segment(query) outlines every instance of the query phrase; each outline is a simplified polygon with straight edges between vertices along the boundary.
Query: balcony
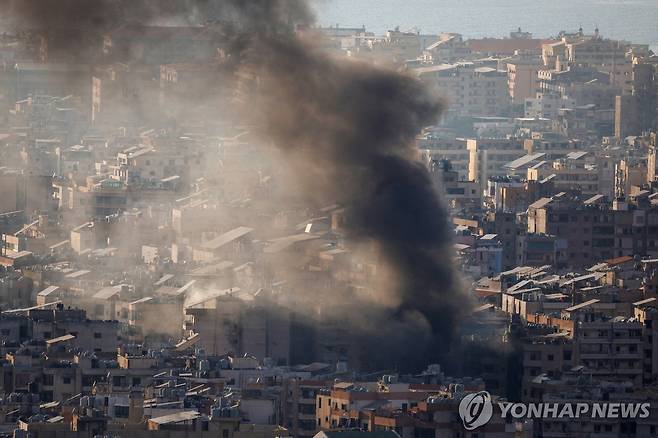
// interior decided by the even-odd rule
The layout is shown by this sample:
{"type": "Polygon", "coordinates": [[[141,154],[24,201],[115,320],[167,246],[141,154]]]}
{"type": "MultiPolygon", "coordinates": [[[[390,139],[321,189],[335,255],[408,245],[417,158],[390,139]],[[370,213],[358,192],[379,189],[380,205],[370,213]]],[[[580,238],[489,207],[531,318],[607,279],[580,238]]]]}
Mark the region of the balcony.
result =
{"type": "Polygon", "coordinates": [[[598,353],[582,353],[580,354],[580,358],[584,360],[591,359],[591,360],[598,359],[610,359],[611,357],[610,353],[596,352],[598,353]]]}

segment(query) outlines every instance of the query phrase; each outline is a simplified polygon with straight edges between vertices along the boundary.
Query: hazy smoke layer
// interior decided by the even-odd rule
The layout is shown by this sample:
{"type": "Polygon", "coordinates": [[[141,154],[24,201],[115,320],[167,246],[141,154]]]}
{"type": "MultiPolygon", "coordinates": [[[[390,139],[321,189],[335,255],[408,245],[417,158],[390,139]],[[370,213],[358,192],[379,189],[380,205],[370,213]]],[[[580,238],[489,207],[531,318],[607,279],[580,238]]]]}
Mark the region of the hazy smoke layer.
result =
{"type": "Polygon", "coordinates": [[[332,59],[296,40],[279,38],[260,42],[261,72],[260,107],[270,135],[278,146],[287,150],[289,158],[312,198],[324,203],[337,202],[346,206],[346,227],[351,242],[374,241],[386,269],[378,272],[390,282],[377,282],[375,296],[364,300],[355,300],[352,315],[354,322],[365,328],[363,345],[370,345],[367,356],[379,366],[392,363],[391,352],[404,356],[400,361],[409,364],[439,357],[441,347],[445,353],[455,323],[465,303],[462,295],[456,292],[446,216],[426,169],[414,160],[414,137],[423,127],[436,122],[442,108],[440,102],[414,78],[359,63],[332,59]],[[380,361],[373,350],[380,350],[380,361]]]}
{"type": "MultiPolygon", "coordinates": [[[[251,51],[247,64],[258,73],[260,88],[255,94],[267,132],[277,146],[287,151],[289,159],[308,191],[307,195],[320,203],[337,202],[347,207],[346,226],[351,242],[374,241],[387,269],[382,275],[388,281],[375,284],[375,297],[354,297],[352,311],[347,315],[364,336],[361,343],[372,366],[390,366],[398,362],[414,367],[425,361],[440,358],[450,343],[454,325],[466,305],[464,294],[459,293],[452,267],[447,218],[426,169],[415,160],[415,136],[426,126],[436,122],[442,109],[441,102],[413,77],[351,61],[334,59],[287,32],[288,16],[276,14],[276,2],[260,2],[260,14],[236,1],[235,7],[243,11],[243,22],[248,23],[251,51]]],[[[306,10],[303,4],[296,3],[301,9],[303,17],[306,10]]]]}
{"type": "Polygon", "coordinates": [[[414,137],[424,127],[437,121],[442,108],[441,102],[413,77],[359,63],[332,58],[306,41],[312,38],[295,33],[295,26],[312,24],[312,15],[305,0],[167,0],[3,0],[13,12],[37,27],[48,29],[74,24],[83,29],[102,29],[132,22],[147,24],[160,20],[176,19],[185,22],[219,21],[230,36],[230,50],[245,76],[258,77],[252,99],[246,101],[260,125],[266,127],[266,135],[287,155],[293,170],[303,181],[307,195],[319,204],[338,202],[346,207],[346,228],[352,243],[372,242],[386,268],[373,296],[353,298],[352,311],[344,314],[356,326],[355,337],[362,336],[363,353],[373,365],[415,364],[440,357],[450,342],[454,324],[462,313],[465,298],[457,290],[451,264],[451,245],[445,213],[434,190],[427,170],[415,161],[414,137]],[[405,355],[392,359],[393,354],[405,355]]]}
{"type": "Polygon", "coordinates": [[[286,1],[275,0],[271,1],[265,0],[0,0],[3,16],[17,18],[21,24],[27,24],[40,30],[80,28],[95,30],[103,30],[126,24],[150,24],[169,21],[180,23],[196,24],[219,20],[228,22],[249,17],[249,23],[256,25],[264,24],[264,29],[271,29],[281,23],[280,18],[284,18],[288,22],[309,21],[310,13],[304,2],[296,0],[286,1]],[[277,17],[274,21],[268,18],[277,17]]]}

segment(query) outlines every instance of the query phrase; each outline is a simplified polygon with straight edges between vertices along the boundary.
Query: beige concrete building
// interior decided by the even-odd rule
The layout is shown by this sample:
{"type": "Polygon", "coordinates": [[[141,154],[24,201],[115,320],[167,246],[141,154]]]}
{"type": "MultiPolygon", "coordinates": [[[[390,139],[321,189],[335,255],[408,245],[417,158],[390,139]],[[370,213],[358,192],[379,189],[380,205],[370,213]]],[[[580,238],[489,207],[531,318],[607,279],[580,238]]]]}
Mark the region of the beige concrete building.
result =
{"type": "Polygon", "coordinates": [[[504,164],[511,162],[526,155],[526,152],[523,147],[523,141],[518,139],[467,139],[467,148],[469,152],[469,180],[479,182],[482,191],[486,188],[489,178],[494,177],[502,177],[506,176],[507,171],[504,167],[504,164]]]}
{"type": "Polygon", "coordinates": [[[650,137],[650,143],[648,148],[647,161],[647,182],[650,184],[657,180],[658,172],[658,160],[658,154],[657,135],[653,132],[650,137]]]}
{"type": "Polygon", "coordinates": [[[430,163],[434,161],[446,160],[450,161],[451,166],[454,171],[458,172],[459,178],[463,180],[468,180],[469,176],[469,166],[470,154],[467,145],[467,139],[461,138],[436,138],[427,136],[418,140],[417,144],[420,150],[421,156],[421,160],[425,163],[430,163]]]}
{"type": "Polygon", "coordinates": [[[469,63],[459,63],[457,64],[442,64],[434,66],[417,68],[412,71],[424,82],[433,88],[445,98],[448,104],[446,117],[492,116],[504,114],[509,108],[510,102],[507,72],[492,67],[469,63]]]}
{"type": "Polygon", "coordinates": [[[538,87],[538,79],[537,75],[541,66],[539,61],[534,59],[522,59],[510,60],[506,61],[508,80],[509,92],[513,105],[524,105],[526,99],[535,97],[538,87]]]}
{"type": "Polygon", "coordinates": [[[262,360],[266,357],[272,358],[276,364],[286,365],[290,363],[290,321],[289,313],[265,296],[266,292],[259,295],[243,292],[239,288],[205,293],[200,292],[192,296],[186,304],[185,312],[189,319],[185,328],[190,334],[199,333],[199,345],[203,347],[208,354],[217,355],[232,353],[239,356],[247,354],[262,360]]]}
{"type": "Polygon", "coordinates": [[[629,49],[628,45],[619,41],[610,40],[601,38],[597,33],[591,38],[584,38],[579,41],[571,42],[566,44],[566,57],[569,64],[587,68],[595,68],[609,74],[613,83],[622,89],[623,94],[629,94],[632,89],[632,63],[627,54],[629,49]]]}
{"type": "Polygon", "coordinates": [[[441,390],[440,385],[402,384],[393,385],[401,388],[387,391],[375,391],[362,385],[358,391],[358,383],[344,382],[334,384],[332,390],[317,396],[317,414],[318,428],[322,431],[320,436],[331,438],[333,429],[337,431],[355,429],[371,432],[375,436],[385,431],[395,432],[400,438],[412,438],[424,433],[440,438],[457,436],[470,437],[517,437],[528,438],[532,436],[533,425],[531,421],[506,423],[500,414],[496,415],[498,408],[497,403],[493,403],[494,411],[492,418],[487,424],[471,432],[465,431],[458,414],[459,402],[465,393],[480,391],[485,387],[482,381],[474,382],[467,384],[451,384],[452,392],[441,390]]]}
{"type": "MultiPolygon", "coordinates": [[[[614,184],[615,196],[630,196],[634,194],[634,190],[638,190],[648,182],[649,182],[649,172],[642,162],[638,163],[627,160],[621,160],[615,165],[614,184]]],[[[651,166],[651,152],[649,152],[649,166],[651,166]]]]}
{"type": "MultiPolygon", "coordinates": [[[[587,159],[587,152],[573,152],[566,155],[566,158],[554,161],[543,161],[527,169],[527,177],[528,181],[541,181],[551,177],[554,183],[556,190],[568,192],[576,190],[586,197],[591,197],[601,193],[599,181],[600,179],[599,170],[594,159],[587,159]]],[[[611,197],[612,193],[605,193],[607,195],[611,197]]]]}
{"type": "Polygon", "coordinates": [[[286,428],[290,431],[291,435],[297,438],[304,437],[312,437],[317,433],[318,425],[316,421],[316,399],[320,394],[322,389],[326,387],[327,382],[320,380],[296,379],[288,379],[284,385],[284,393],[282,401],[283,421],[286,428]]]}

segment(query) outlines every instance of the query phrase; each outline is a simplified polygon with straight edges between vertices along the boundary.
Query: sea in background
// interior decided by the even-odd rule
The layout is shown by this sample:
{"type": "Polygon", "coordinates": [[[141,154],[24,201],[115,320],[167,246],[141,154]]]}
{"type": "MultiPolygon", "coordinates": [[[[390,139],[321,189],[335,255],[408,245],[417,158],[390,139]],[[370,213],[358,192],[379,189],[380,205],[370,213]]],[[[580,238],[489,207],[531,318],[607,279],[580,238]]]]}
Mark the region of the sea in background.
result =
{"type": "Polygon", "coordinates": [[[461,0],[312,0],[318,24],[322,26],[360,27],[365,24],[366,29],[379,35],[398,26],[402,30],[433,34],[441,32],[457,32],[468,38],[493,37],[506,37],[520,26],[523,31],[532,32],[535,38],[544,38],[557,35],[562,30],[575,32],[582,26],[586,34],[592,34],[597,25],[603,37],[629,41],[642,44],[649,44],[654,51],[658,51],[658,0],[461,0]]]}

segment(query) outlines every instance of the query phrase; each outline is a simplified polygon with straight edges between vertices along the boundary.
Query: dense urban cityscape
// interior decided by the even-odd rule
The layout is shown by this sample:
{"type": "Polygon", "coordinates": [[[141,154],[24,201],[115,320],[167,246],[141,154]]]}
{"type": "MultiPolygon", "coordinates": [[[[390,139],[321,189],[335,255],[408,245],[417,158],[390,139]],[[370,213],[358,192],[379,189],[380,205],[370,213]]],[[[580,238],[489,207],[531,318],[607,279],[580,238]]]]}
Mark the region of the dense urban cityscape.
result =
{"type": "Polygon", "coordinates": [[[382,35],[364,27],[320,26],[304,0],[223,0],[164,2],[153,0],[0,0],[0,438],[411,438],[658,437],[658,57],[649,45],[606,37],[606,28],[558,29],[551,35],[534,35],[519,27],[504,38],[468,38],[459,33],[426,33],[394,27],[382,35]]]}

